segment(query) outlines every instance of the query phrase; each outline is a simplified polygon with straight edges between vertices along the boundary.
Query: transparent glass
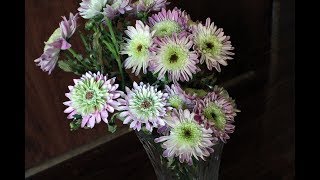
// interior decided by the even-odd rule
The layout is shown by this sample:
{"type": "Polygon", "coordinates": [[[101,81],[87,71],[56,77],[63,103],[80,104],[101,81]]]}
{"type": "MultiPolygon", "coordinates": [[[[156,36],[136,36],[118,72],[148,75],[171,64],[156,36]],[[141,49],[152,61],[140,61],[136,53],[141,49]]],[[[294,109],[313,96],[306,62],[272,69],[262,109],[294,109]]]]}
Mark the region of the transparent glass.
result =
{"type": "Polygon", "coordinates": [[[213,146],[215,152],[208,157],[207,156],[206,161],[200,160],[201,161],[194,160],[192,166],[190,166],[185,163],[182,164],[177,161],[171,161],[166,158],[162,157],[163,148],[161,148],[160,143],[155,143],[154,140],[157,136],[152,134],[147,134],[142,131],[135,131],[137,136],[142,144],[153,166],[156,175],[158,180],[218,180],[219,172],[220,161],[223,148],[223,142],[213,146]]]}

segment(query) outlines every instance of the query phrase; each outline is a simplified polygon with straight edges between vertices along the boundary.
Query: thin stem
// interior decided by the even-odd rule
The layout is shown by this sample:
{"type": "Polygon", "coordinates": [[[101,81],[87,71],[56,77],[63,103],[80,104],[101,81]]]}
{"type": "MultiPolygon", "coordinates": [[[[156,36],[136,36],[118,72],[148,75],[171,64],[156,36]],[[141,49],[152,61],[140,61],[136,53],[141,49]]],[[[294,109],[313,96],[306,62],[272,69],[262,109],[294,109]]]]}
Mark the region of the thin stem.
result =
{"type": "Polygon", "coordinates": [[[106,17],[106,22],[111,35],[111,39],[116,48],[116,52],[118,53],[119,51],[118,42],[117,41],[113,30],[111,21],[106,17]]]}
{"type": "Polygon", "coordinates": [[[80,59],[79,58],[78,54],[71,48],[68,49],[68,50],[72,55],[75,59],[76,57],[76,60],[82,64],[84,66],[89,69],[91,68],[89,67],[80,59]]]}
{"type": "Polygon", "coordinates": [[[80,31],[80,37],[87,51],[89,51],[90,50],[87,42],[86,41],[86,40],[82,33],[80,31]]]}
{"type": "Polygon", "coordinates": [[[120,71],[121,81],[121,90],[124,91],[125,87],[125,77],[123,71],[123,67],[119,56],[116,56],[116,60],[118,65],[119,73],[120,71]]]}
{"type": "Polygon", "coordinates": [[[73,56],[74,57],[78,60],[78,54],[71,48],[68,49],[68,50],[73,56]]]}

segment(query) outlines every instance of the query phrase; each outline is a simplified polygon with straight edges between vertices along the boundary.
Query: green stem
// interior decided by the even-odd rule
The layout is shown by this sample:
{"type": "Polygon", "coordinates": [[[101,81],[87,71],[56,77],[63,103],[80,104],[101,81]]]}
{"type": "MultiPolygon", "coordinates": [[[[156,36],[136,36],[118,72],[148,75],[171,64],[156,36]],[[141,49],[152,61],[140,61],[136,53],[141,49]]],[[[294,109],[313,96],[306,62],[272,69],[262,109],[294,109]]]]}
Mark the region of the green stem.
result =
{"type": "Polygon", "coordinates": [[[119,50],[118,43],[115,36],[112,25],[111,21],[106,17],[106,22],[111,35],[111,39],[116,48],[116,51],[118,54],[119,50]]]}
{"type": "Polygon", "coordinates": [[[116,60],[118,65],[119,73],[120,71],[121,81],[121,90],[124,91],[125,89],[125,77],[123,71],[123,67],[119,56],[116,56],[116,60]]]}
{"type": "Polygon", "coordinates": [[[90,49],[87,42],[86,41],[86,40],[82,33],[80,31],[80,37],[87,51],[91,50],[90,49]]]}
{"type": "Polygon", "coordinates": [[[72,55],[75,59],[76,57],[76,60],[82,64],[84,66],[89,69],[91,68],[89,67],[80,59],[79,58],[78,54],[71,48],[68,49],[68,50],[72,55]]]}

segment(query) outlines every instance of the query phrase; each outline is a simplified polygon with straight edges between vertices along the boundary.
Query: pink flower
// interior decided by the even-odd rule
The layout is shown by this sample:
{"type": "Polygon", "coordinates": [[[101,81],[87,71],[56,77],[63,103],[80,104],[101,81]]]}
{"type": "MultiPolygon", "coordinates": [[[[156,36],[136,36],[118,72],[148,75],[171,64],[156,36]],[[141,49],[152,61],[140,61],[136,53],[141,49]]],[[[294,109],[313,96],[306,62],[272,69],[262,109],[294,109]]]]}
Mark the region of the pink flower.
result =
{"type": "Polygon", "coordinates": [[[59,57],[60,51],[61,50],[65,50],[70,48],[72,46],[67,41],[73,34],[75,31],[77,27],[77,23],[76,22],[78,18],[78,14],[74,15],[71,13],[68,21],[64,15],[63,19],[64,20],[60,22],[60,27],[56,29],[45,44],[44,51],[42,55],[38,58],[34,60],[41,69],[49,74],[51,74],[57,63],[59,57]]]}
{"type": "Polygon", "coordinates": [[[217,86],[215,86],[213,92],[208,93],[203,99],[198,99],[195,106],[194,110],[197,115],[196,119],[201,123],[205,124],[205,127],[212,129],[216,137],[218,137],[222,142],[226,143],[226,140],[230,138],[228,134],[233,133],[235,127],[232,123],[234,122],[234,118],[237,114],[235,113],[240,112],[237,108],[236,110],[236,105],[232,99],[228,94],[226,90],[217,86]]]}
{"type": "Polygon", "coordinates": [[[63,103],[65,105],[69,107],[63,112],[70,114],[66,117],[69,119],[73,119],[74,115],[78,114],[82,116],[82,120],[81,127],[86,127],[93,128],[96,123],[100,123],[102,119],[107,124],[108,122],[109,113],[113,113],[114,111],[118,109],[119,103],[117,100],[123,92],[116,90],[119,86],[118,84],[114,84],[115,78],[108,79],[108,78],[99,72],[95,73],[88,72],[79,79],[74,79],[75,86],[68,86],[70,92],[65,94],[70,100],[63,103]]]}

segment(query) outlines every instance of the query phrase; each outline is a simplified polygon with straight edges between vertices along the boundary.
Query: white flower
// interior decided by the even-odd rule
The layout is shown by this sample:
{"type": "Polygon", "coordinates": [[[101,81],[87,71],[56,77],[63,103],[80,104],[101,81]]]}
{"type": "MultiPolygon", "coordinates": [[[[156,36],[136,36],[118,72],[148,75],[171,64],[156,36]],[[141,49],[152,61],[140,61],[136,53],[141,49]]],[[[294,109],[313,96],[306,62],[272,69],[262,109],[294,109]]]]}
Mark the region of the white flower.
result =
{"type": "Polygon", "coordinates": [[[79,6],[78,10],[80,14],[83,18],[88,19],[92,18],[97,15],[101,13],[106,4],[108,0],[82,0],[81,4],[80,2],[80,8],[79,6]]]}
{"type": "Polygon", "coordinates": [[[207,129],[197,123],[194,118],[195,114],[186,109],[184,111],[180,109],[178,111],[174,108],[173,115],[170,119],[166,120],[166,122],[170,129],[170,134],[166,136],[162,136],[155,139],[155,143],[163,142],[162,147],[166,150],[163,152],[163,156],[168,158],[175,157],[179,157],[179,160],[181,163],[186,162],[190,165],[193,165],[192,157],[199,161],[199,157],[204,160],[208,156],[213,152],[212,146],[217,142],[217,138],[212,137],[213,130],[207,129]]]}
{"type": "Polygon", "coordinates": [[[210,18],[206,18],[206,22],[204,27],[200,22],[198,25],[193,26],[193,27],[194,45],[195,43],[194,49],[198,51],[198,52],[201,56],[200,61],[201,65],[205,60],[208,70],[212,70],[212,67],[216,68],[216,69],[219,73],[221,70],[219,63],[220,64],[224,66],[228,65],[227,64],[227,60],[230,59],[234,59],[229,55],[233,55],[235,54],[229,51],[235,49],[233,48],[229,40],[230,38],[229,36],[225,36],[222,28],[218,28],[213,24],[215,23],[210,23],[210,18]]]}
{"type": "Polygon", "coordinates": [[[137,19],[135,27],[132,26],[128,26],[126,31],[125,29],[125,33],[129,38],[123,37],[127,41],[122,46],[121,54],[127,54],[128,58],[124,61],[124,67],[127,69],[132,68],[132,73],[136,72],[135,73],[135,75],[138,75],[141,69],[142,68],[144,75],[145,73],[146,75],[147,71],[148,64],[151,58],[151,53],[149,49],[150,48],[151,48],[153,44],[152,37],[154,33],[155,32],[150,32],[150,30],[149,26],[143,24],[142,21],[138,20],[137,19]]]}
{"type": "Polygon", "coordinates": [[[140,86],[134,81],[132,90],[126,87],[126,95],[124,95],[124,99],[118,99],[122,106],[119,106],[119,111],[122,111],[119,116],[124,118],[123,124],[127,124],[130,122],[130,128],[137,129],[139,132],[143,123],[147,127],[145,128],[152,132],[153,127],[157,127],[156,128],[164,126],[165,124],[163,119],[166,113],[169,109],[167,101],[168,94],[157,90],[156,87],[140,82],[140,86]]]}

